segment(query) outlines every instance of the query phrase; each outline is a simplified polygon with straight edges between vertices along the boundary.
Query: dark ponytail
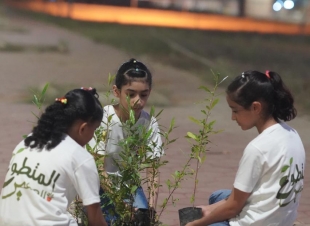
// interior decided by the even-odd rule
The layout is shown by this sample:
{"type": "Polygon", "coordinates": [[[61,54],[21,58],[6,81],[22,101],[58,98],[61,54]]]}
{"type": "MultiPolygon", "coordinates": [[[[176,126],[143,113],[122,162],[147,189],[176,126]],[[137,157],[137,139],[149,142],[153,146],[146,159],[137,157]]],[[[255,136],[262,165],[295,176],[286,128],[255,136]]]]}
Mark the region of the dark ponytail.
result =
{"type": "Polygon", "coordinates": [[[230,98],[232,100],[246,109],[250,107],[254,101],[260,101],[265,102],[264,113],[267,118],[270,115],[272,115],[274,119],[278,120],[289,121],[295,118],[297,114],[297,112],[294,106],[294,100],[292,95],[288,89],[283,82],[280,76],[275,72],[269,71],[265,74],[257,71],[246,71],[241,74],[234,79],[228,87],[226,91],[227,94],[230,98]]]}
{"type": "Polygon", "coordinates": [[[281,119],[285,121],[289,121],[295,118],[297,114],[297,111],[294,106],[294,99],[291,93],[287,87],[286,87],[281,78],[280,75],[275,72],[269,72],[271,78],[270,80],[274,88],[274,106],[273,117],[281,119]]]}
{"type": "Polygon", "coordinates": [[[126,85],[132,82],[133,81],[143,81],[147,83],[151,88],[152,84],[152,77],[151,73],[145,65],[141,62],[140,62],[133,58],[121,65],[116,74],[115,83],[116,87],[121,90],[122,86],[126,85]]]}
{"type": "Polygon", "coordinates": [[[57,100],[52,104],[46,108],[45,112],[40,117],[36,126],[32,129],[32,134],[25,139],[25,146],[35,148],[41,149],[45,147],[48,151],[49,150],[55,147],[64,139],[65,135],[76,120],[82,120],[90,123],[102,120],[103,112],[102,107],[98,99],[98,95],[95,89],[75,89],[68,92],[64,97],[57,100]]]}

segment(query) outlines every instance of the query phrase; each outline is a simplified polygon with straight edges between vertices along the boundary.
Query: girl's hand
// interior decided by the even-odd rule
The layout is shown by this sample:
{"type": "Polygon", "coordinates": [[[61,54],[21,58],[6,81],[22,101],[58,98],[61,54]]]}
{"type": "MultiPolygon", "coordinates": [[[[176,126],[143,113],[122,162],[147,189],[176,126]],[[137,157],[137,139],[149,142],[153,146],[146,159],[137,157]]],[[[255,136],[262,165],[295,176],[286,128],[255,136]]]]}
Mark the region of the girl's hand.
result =
{"type": "Polygon", "coordinates": [[[201,208],[202,209],[202,213],[203,217],[208,216],[211,212],[212,210],[210,206],[208,205],[206,206],[196,206],[197,208],[201,208]]]}

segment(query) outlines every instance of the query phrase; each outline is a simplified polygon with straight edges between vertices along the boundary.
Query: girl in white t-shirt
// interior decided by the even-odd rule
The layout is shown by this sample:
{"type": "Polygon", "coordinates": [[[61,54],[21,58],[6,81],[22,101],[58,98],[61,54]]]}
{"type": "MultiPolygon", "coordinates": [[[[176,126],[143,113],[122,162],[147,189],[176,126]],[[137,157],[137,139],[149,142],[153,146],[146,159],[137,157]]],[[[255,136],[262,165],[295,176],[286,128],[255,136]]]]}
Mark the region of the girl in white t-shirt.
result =
{"type": "Polygon", "coordinates": [[[256,127],[259,135],[248,144],[239,163],[239,168],[236,175],[232,190],[220,190],[211,195],[208,206],[202,206],[203,214],[202,218],[187,224],[187,226],[224,226],[228,225],[235,226],[292,226],[297,216],[297,210],[304,181],[305,157],[305,151],[301,139],[295,130],[282,121],[289,121],[295,118],[297,113],[293,105],[294,101],[290,92],[284,84],[281,78],[277,73],[268,71],[265,74],[257,71],[246,71],[235,78],[227,88],[227,102],[232,111],[232,120],[236,121],[243,131],[256,127]]]}
{"type": "Polygon", "coordinates": [[[99,178],[95,162],[91,154],[83,148],[93,136],[96,129],[100,124],[103,114],[102,106],[98,100],[98,96],[95,89],[90,88],[88,89],[76,89],[69,91],[63,98],[56,98],[55,102],[46,108],[45,112],[41,115],[36,125],[28,136],[16,146],[11,159],[1,193],[0,202],[0,226],[77,226],[78,224],[67,211],[69,205],[78,194],[87,210],[89,225],[96,226],[107,226],[102,214],[100,207],[99,186],[99,178]]]}
{"type": "MultiPolygon", "coordinates": [[[[129,118],[128,96],[130,107],[134,111],[135,119],[135,126],[143,125],[147,131],[151,131],[148,141],[148,145],[152,151],[148,155],[155,159],[163,155],[161,136],[156,119],[143,110],[146,105],[152,89],[152,77],[151,73],[143,63],[131,58],[129,61],[121,65],[116,74],[115,83],[112,88],[114,96],[118,99],[118,103],[114,105],[109,105],[104,107],[104,113],[102,127],[104,127],[107,132],[106,143],[101,143],[98,148],[102,150],[105,155],[104,162],[104,169],[107,174],[117,176],[121,176],[119,173],[119,167],[114,163],[120,159],[120,153],[124,150],[118,143],[126,138],[126,131],[124,131],[122,123],[126,122],[129,118]],[[109,124],[109,128],[107,130],[107,124],[109,124]]],[[[145,212],[150,207],[152,212],[156,206],[156,202],[159,189],[151,186],[150,196],[150,200],[147,199],[141,186],[135,191],[133,206],[141,211],[145,212]]],[[[106,216],[106,221],[109,223],[115,221],[118,216],[113,205],[114,204],[103,206],[102,210],[106,216]]],[[[153,178],[157,184],[159,180],[159,175],[157,172],[153,172],[151,168],[147,168],[147,174],[151,181],[153,178]],[[154,179],[152,175],[156,175],[154,179]]],[[[103,203],[108,203],[108,198],[104,195],[104,191],[101,189],[102,199],[103,203]]],[[[142,224],[147,226],[147,223],[142,224]]]]}

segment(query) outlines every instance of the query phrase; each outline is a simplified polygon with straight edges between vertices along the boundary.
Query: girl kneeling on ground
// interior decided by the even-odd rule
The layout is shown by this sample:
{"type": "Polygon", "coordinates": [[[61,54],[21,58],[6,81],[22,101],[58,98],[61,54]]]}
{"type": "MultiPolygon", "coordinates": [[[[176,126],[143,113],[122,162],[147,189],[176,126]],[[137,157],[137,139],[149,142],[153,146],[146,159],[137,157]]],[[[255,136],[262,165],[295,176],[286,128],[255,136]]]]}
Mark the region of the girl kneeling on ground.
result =
{"type": "Polygon", "coordinates": [[[297,216],[297,210],[304,182],[305,152],[302,142],[297,131],[282,121],[289,121],[295,118],[297,113],[293,105],[294,101],[292,96],[277,73],[267,71],[265,74],[257,71],[246,71],[235,78],[227,88],[227,102],[232,111],[232,120],[236,121],[243,131],[255,127],[260,134],[248,144],[239,163],[239,168],[236,175],[232,190],[220,190],[211,195],[208,206],[201,206],[203,210],[203,218],[187,224],[186,226],[224,226],[228,225],[235,226],[265,226],[269,225],[292,226],[297,216]]]}
{"type": "Polygon", "coordinates": [[[83,148],[89,141],[93,137],[95,129],[99,126],[103,115],[103,109],[97,97],[96,89],[74,89],[66,94],[63,98],[57,98],[54,103],[47,107],[45,111],[39,119],[37,124],[33,129],[31,134],[17,145],[13,152],[1,194],[0,203],[0,226],[41,226],[45,225],[62,226],[77,226],[78,224],[67,211],[68,207],[73,200],[78,195],[87,209],[89,226],[107,226],[102,214],[100,207],[99,184],[99,178],[96,166],[92,155],[83,148]]]}

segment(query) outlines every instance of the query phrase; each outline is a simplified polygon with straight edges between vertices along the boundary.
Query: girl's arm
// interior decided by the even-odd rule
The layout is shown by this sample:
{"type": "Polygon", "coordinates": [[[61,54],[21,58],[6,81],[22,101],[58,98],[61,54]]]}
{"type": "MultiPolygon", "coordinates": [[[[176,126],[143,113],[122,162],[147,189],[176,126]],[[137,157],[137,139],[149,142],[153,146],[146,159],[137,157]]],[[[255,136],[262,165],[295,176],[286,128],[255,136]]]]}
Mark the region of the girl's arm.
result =
{"type": "MultiPolygon", "coordinates": [[[[208,225],[212,223],[224,221],[232,218],[239,214],[245,205],[245,204],[251,193],[246,193],[234,188],[231,194],[227,200],[228,201],[223,201],[213,204],[215,208],[211,208],[211,210],[209,214],[204,215],[201,219],[188,223],[186,226],[203,226],[208,225]]],[[[209,206],[212,207],[213,205],[209,206]]]]}
{"type": "Polygon", "coordinates": [[[88,220],[88,225],[91,226],[108,226],[105,220],[101,211],[100,205],[99,203],[95,203],[88,206],[86,206],[87,210],[88,220]]]}

